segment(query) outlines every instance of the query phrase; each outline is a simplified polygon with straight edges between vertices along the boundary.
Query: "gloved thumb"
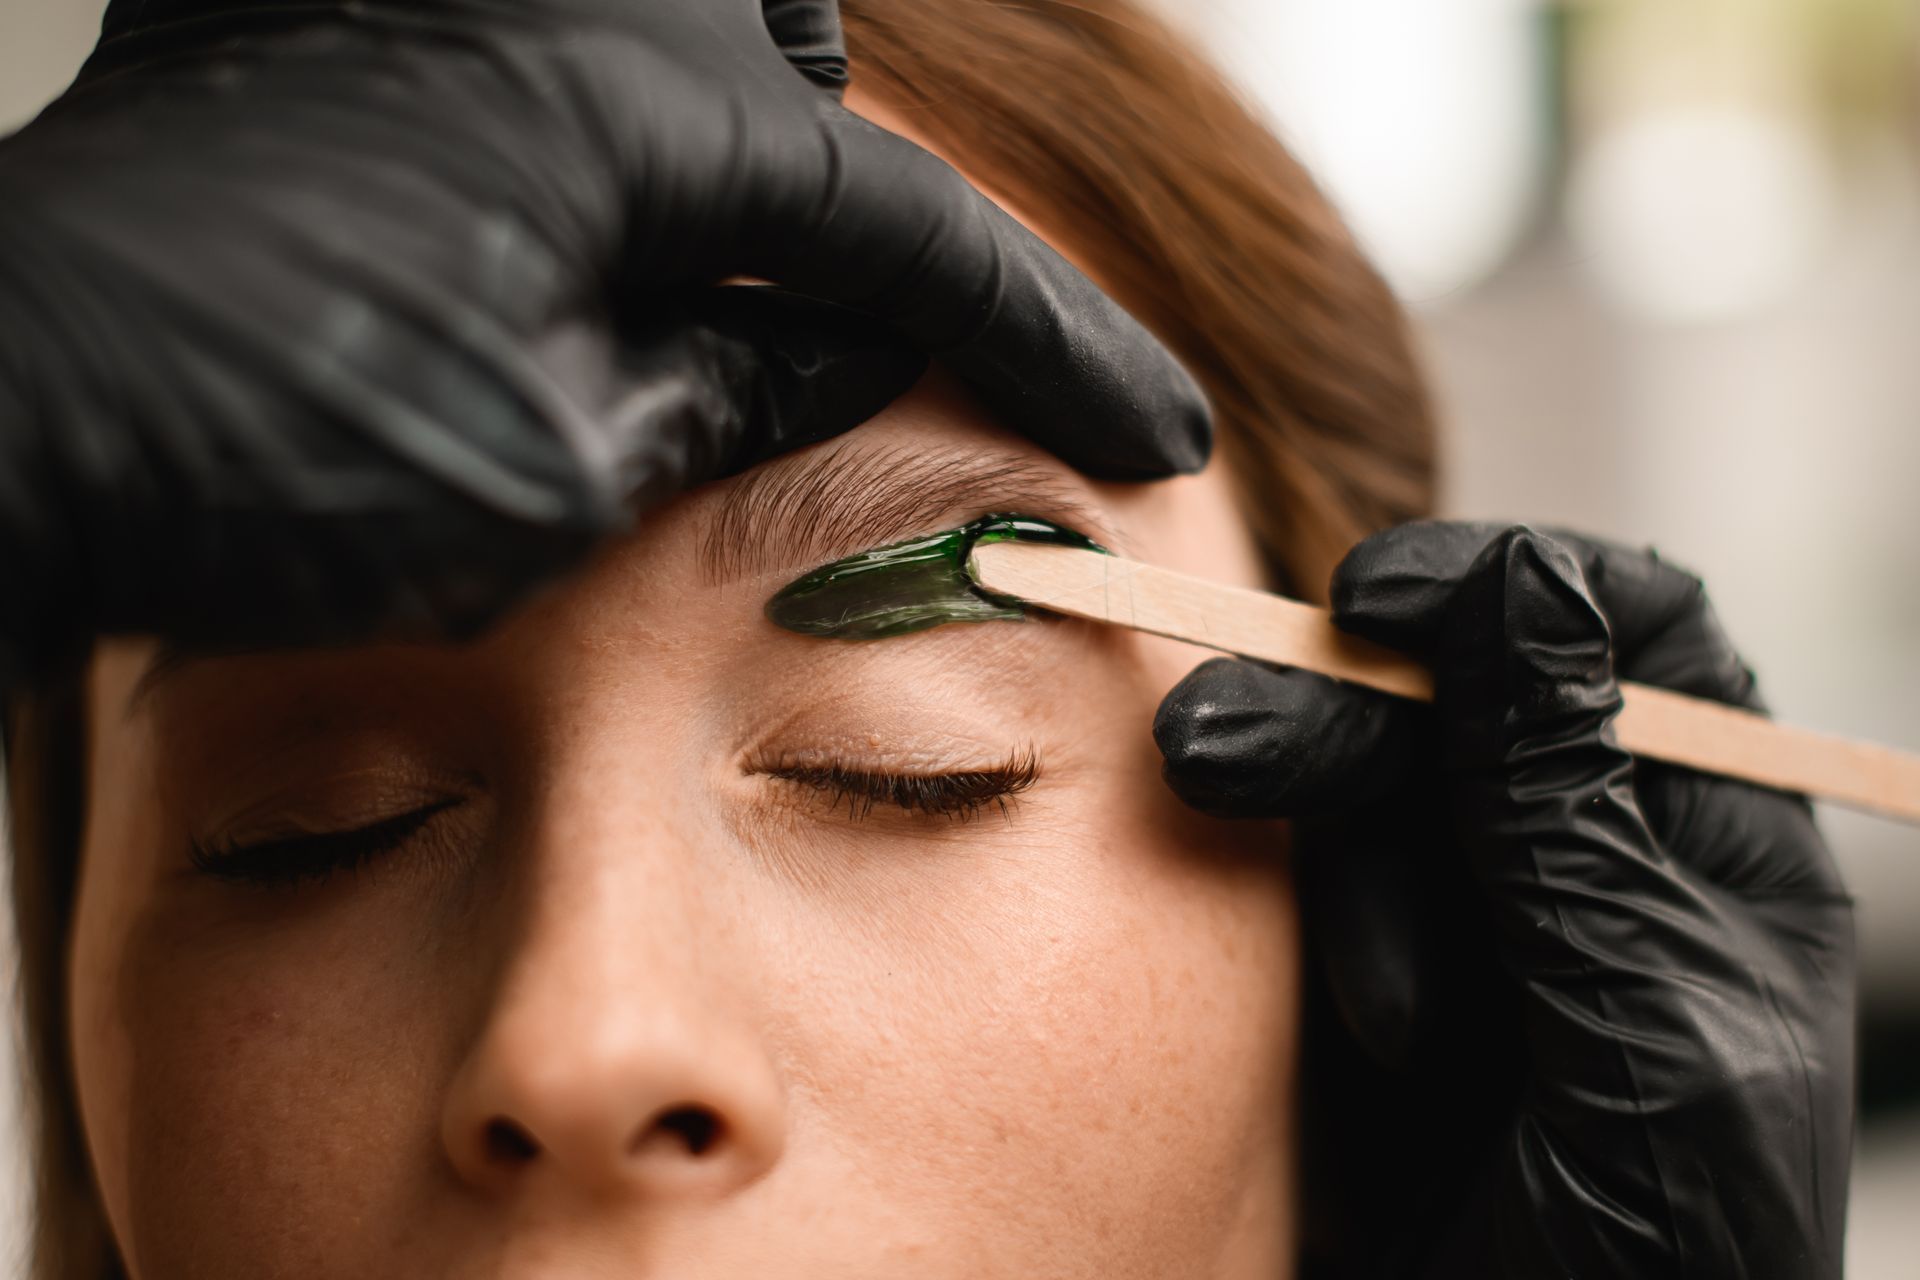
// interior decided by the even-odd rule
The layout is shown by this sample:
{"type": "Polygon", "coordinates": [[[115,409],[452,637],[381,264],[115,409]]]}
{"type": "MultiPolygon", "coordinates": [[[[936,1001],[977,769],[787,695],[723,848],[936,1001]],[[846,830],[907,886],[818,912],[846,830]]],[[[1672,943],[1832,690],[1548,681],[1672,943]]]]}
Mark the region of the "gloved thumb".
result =
{"type": "Polygon", "coordinates": [[[1154,725],[1168,783],[1188,804],[1219,817],[1294,817],[1293,865],[1309,940],[1341,1020],[1372,1061],[1393,1071],[1407,1067],[1443,1012],[1439,990],[1450,976],[1435,969],[1445,932],[1472,910],[1452,866],[1444,809],[1431,787],[1430,709],[1305,671],[1217,658],[1192,671],[1163,701],[1154,725]]]}
{"type": "Polygon", "coordinates": [[[1152,730],[1164,757],[1163,774],[1170,787],[1190,806],[1216,816],[1275,818],[1339,812],[1390,795],[1405,776],[1424,737],[1426,717],[1421,708],[1383,694],[1298,669],[1278,669],[1224,657],[1204,663],[1180,682],[1162,701],[1152,730]]]}

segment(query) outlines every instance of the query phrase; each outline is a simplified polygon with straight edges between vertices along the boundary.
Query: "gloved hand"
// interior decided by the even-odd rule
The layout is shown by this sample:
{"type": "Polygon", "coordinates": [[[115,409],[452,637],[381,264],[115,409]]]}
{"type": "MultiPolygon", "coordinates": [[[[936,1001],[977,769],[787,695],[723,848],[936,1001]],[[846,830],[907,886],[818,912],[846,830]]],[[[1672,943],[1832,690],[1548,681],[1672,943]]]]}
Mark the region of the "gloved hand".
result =
{"type": "Polygon", "coordinates": [[[1209,813],[1295,817],[1293,854],[1314,976],[1304,1037],[1302,1215],[1309,1275],[1516,1277],[1839,1277],[1853,1111],[1854,961],[1851,904],[1803,799],[1628,757],[1608,732],[1624,677],[1760,710],[1752,677],[1722,634],[1698,581],[1647,553],[1527,529],[1430,522],[1401,526],[1360,543],[1335,572],[1333,615],[1343,629],[1432,663],[1437,701],[1423,708],[1303,672],[1222,660],[1203,665],[1169,695],[1154,726],[1174,790],[1209,813]]]}
{"type": "Polygon", "coordinates": [[[0,148],[0,689],[96,632],[143,630],[206,643],[333,640],[374,627],[466,634],[650,505],[682,489],[857,424],[906,388],[937,352],[1009,423],[1090,473],[1140,479],[1199,466],[1211,432],[1199,389],[1145,330],[939,160],[839,106],[846,65],[834,0],[114,0],[100,45],[69,92],[0,148]],[[736,275],[770,279],[789,291],[710,287],[736,275]]]}

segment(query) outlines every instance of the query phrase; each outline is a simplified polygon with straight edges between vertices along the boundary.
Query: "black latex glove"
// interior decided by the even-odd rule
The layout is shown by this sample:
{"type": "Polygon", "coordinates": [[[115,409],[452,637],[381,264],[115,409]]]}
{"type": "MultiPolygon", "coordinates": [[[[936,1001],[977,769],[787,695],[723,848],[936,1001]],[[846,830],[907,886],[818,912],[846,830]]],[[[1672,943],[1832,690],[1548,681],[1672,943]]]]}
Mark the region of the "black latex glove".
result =
{"type": "Polygon", "coordinates": [[[1169,695],[1155,725],[1171,785],[1193,805],[1222,815],[1296,816],[1294,854],[1313,976],[1305,1034],[1303,1220],[1309,1274],[1385,1276],[1802,1278],[1840,1276],[1854,1090],[1854,959],[1851,905],[1802,798],[1631,758],[1611,740],[1619,676],[1760,710],[1752,677],[1721,632],[1698,581],[1647,553],[1521,528],[1418,522],[1363,541],[1336,570],[1331,597],[1339,626],[1432,663],[1437,701],[1426,709],[1310,674],[1223,660],[1203,665],[1169,695]]]}
{"type": "Polygon", "coordinates": [[[837,101],[846,66],[834,0],[113,0],[100,44],[73,89],[0,147],[0,689],[96,631],[158,631],[199,643],[335,640],[374,626],[466,634],[664,496],[861,422],[910,384],[934,351],[1010,424],[1091,474],[1142,479],[1199,466],[1210,442],[1203,397],[1170,355],[1078,273],[926,152],[851,115],[837,101]],[[788,291],[710,288],[733,275],[771,279],[788,291]]]}

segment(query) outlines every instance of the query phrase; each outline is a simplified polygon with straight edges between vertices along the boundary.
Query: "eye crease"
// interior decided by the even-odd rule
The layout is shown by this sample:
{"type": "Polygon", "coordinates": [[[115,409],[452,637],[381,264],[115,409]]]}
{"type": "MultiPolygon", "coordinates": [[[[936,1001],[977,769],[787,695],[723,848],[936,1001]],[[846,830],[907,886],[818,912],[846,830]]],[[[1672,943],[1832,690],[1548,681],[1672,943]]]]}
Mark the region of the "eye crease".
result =
{"type": "Polygon", "coordinates": [[[1039,759],[1029,748],[1012,753],[1004,763],[993,768],[925,773],[890,772],[834,761],[756,766],[746,770],[809,789],[824,799],[827,807],[837,813],[843,806],[848,819],[862,822],[879,806],[894,807],[919,817],[945,817],[958,824],[974,820],[991,808],[1010,818],[1012,800],[1035,785],[1040,775],[1039,759]]]}

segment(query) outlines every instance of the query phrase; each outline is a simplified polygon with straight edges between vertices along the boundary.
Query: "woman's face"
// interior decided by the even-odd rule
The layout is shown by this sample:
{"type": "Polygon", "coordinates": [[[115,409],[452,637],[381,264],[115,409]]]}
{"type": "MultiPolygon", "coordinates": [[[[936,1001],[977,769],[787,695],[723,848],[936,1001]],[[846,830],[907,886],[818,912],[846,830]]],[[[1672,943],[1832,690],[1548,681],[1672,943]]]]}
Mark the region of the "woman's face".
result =
{"type": "Polygon", "coordinates": [[[154,660],[150,643],[108,645],[92,669],[88,817],[70,971],[73,1048],[86,1135],[113,1230],[135,1276],[944,1277],[1277,1276],[1287,1271],[1297,938],[1279,827],[1217,824],[1182,808],[1161,784],[1148,725],[1159,696],[1203,654],[1184,646],[1066,620],[965,625],[864,644],[788,635],[761,617],[765,598],[805,568],[862,548],[1007,509],[1056,518],[1143,560],[1255,586],[1259,565],[1217,474],[1146,487],[1093,486],[933,383],[854,433],[685,497],[478,644],[154,660]]]}

